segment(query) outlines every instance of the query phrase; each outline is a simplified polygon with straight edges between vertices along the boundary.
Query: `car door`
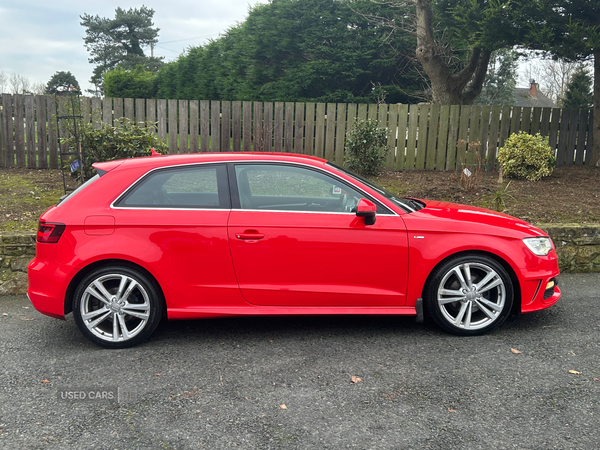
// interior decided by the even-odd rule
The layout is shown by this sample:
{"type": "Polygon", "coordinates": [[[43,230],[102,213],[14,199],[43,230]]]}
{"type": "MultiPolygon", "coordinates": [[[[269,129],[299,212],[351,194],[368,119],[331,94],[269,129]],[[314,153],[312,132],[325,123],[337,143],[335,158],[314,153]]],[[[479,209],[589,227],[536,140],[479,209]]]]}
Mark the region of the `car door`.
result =
{"type": "Polygon", "coordinates": [[[229,176],[232,188],[233,207],[228,224],[228,233],[234,268],[241,291],[247,302],[256,305],[287,306],[404,306],[407,282],[407,236],[402,218],[380,204],[375,224],[369,225],[352,211],[360,199],[368,195],[328,172],[309,166],[286,164],[245,164],[230,165],[229,176]]]}

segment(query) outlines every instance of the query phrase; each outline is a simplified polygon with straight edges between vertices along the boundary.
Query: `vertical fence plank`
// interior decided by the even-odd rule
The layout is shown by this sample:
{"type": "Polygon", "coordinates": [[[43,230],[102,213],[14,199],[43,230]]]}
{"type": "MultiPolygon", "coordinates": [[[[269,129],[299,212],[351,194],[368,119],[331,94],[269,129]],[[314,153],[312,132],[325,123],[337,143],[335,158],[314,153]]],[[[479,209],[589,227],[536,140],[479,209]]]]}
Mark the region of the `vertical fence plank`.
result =
{"type": "Polygon", "coordinates": [[[518,133],[520,129],[521,119],[523,114],[522,112],[523,108],[522,107],[514,106],[512,109],[512,114],[510,128],[510,134],[517,133],[518,133]]]}
{"type": "Polygon", "coordinates": [[[439,129],[437,134],[438,138],[435,165],[435,169],[439,171],[445,169],[447,145],[448,139],[448,132],[450,112],[450,105],[441,105],[439,113],[439,129]]]}
{"type": "Polygon", "coordinates": [[[459,134],[458,132],[457,148],[456,165],[463,164],[467,163],[466,151],[467,149],[469,138],[469,124],[472,107],[469,105],[462,105],[460,109],[459,134]]]}
{"type": "Polygon", "coordinates": [[[500,121],[507,131],[510,123],[510,110],[503,109],[499,106],[493,106],[491,109],[490,126],[489,126],[487,151],[486,160],[487,170],[493,170],[495,166],[499,137],[499,130],[501,126],[500,121]]]}
{"type": "MultiPolygon", "coordinates": [[[[398,104],[393,104],[389,106],[388,113],[388,120],[387,127],[388,129],[387,146],[388,151],[385,164],[386,169],[394,169],[396,162],[396,149],[397,151],[396,139],[398,131],[398,104]]],[[[350,115],[350,110],[347,114],[350,115]]]]}
{"type": "Polygon", "coordinates": [[[233,151],[241,151],[241,127],[242,107],[242,103],[239,101],[232,101],[232,131],[233,151]]]}
{"type": "Polygon", "coordinates": [[[483,106],[481,109],[481,129],[479,137],[479,142],[481,143],[479,153],[479,158],[482,164],[487,165],[488,143],[488,137],[490,128],[490,124],[491,106],[483,106]]]}
{"type": "Polygon", "coordinates": [[[189,153],[189,136],[188,113],[188,100],[179,100],[179,153],[189,153]]]}
{"type": "Polygon", "coordinates": [[[135,120],[134,115],[134,99],[130,98],[125,98],[124,101],[124,117],[128,118],[131,122],[135,120]]]}
{"type": "Polygon", "coordinates": [[[294,102],[285,102],[284,123],[284,152],[293,152],[293,147],[294,115],[294,102]]]}
{"type": "Polygon", "coordinates": [[[439,123],[440,105],[431,105],[430,110],[429,130],[428,130],[425,165],[425,169],[430,170],[434,170],[436,163],[436,158],[437,138],[439,130],[439,123]]]}
{"type": "Polygon", "coordinates": [[[558,132],[560,124],[560,120],[561,108],[551,108],[551,116],[549,133],[548,138],[549,136],[549,144],[552,149],[556,150],[558,138],[558,132]]]}
{"type": "Polygon", "coordinates": [[[157,137],[164,143],[167,144],[167,135],[166,131],[167,115],[167,103],[165,99],[157,99],[157,109],[158,133],[157,137]]]}
{"type": "Polygon", "coordinates": [[[448,136],[447,149],[446,153],[447,157],[446,162],[446,170],[455,170],[456,164],[457,147],[458,135],[460,119],[460,105],[451,105],[450,108],[449,131],[448,136]]]}
{"type": "Polygon", "coordinates": [[[25,99],[25,135],[27,154],[27,159],[26,166],[31,169],[37,167],[36,154],[35,120],[34,101],[33,95],[26,95],[24,101],[25,99]]]}
{"type": "MultiPolygon", "coordinates": [[[[101,99],[97,97],[93,97],[91,100],[91,122],[94,126],[95,129],[99,129],[101,127],[102,117],[102,106],[101,99]]],[[[66,109],[62,112],[60,107],[59,110],[59,115],[63,115],[67,113],[66,109]]],[[[62,96],[58,98],[62,100],[62,96]]],[[[62,104],[59,100],[59,104],[63,105],[62,104]]]]}
{"type": "Polygon", "coordinates": [[[542,108],[540,107],[534,107],[532,111],[532,115],[530,132],[533,136],[534,135],[540,132],[541,127],[541,123],[540,119],[541,119],[542,108]]]}
{"type": "Polygon", "coordinates": [[[208,152],[210,147],[210,105],[209,101],[205,100],[200,100],[200,142],[201,140],[200,148],[201,152],[208,152]]]}
{"type": "MultiPolygon", "coordinates": [[[[56,104],[53,98],[48,96],[45,99],[47,111],[48,133],[48,141],[49,167],[56,170],[59,166],[58,161],[58,145],[57,126],[56,117],[57,113],[56,108],[56,104]]],[[[84,101],[82,107],[83,111],[87,110],[89,119],[89,108],[84,108],[87,104],[89,107],[89,102],[84,101]]],[[[86,123],[84,116],[84,123],[86,123]]]]}
{"type": "Polygon", "coordinates": [[[303,153],[304,137],[304,110],[305,104],[298,102],[295,107],[294,147],[294,153],[303,153]]]}
{"type": "Polygon", "coordinates": [[[23,168],[25,167],[25,152],[24,129],[24,112],[23,95],[19,94],[14,94],[14,119],[16,162],[16,167],[23,168]]]}
{"type": "Polygon", "coordinates": [[[325,142],[325,158],[329,161],[333,161],[335,156],[334,152],[335,136],[336,112],[336,103],[327,103],[326,125],[325,142]]]}
{"type": "Polygon", "coordinates": [[[592,151],[593,147],[593,129],[594,123],[593,114],[593,110],[589,111],[588,123],[587,127],[588,131],[586,147],[586,152],[584,162],[585,165],[589,166],[591,162],[592,151]]]}
{"type": "Polygon", "coordinates": [[[264,142],[265,138],[264,134],[263,117],[263,103],[255,101],[253,104],[253,151],[264,151],[264,142]]]}
{"type": "Polygon", "coordinates": [[[252,151],[252,142],[251,144],[252,136],[252,102],[248,101],[243,101],[243,120],[242,124],[243,132],[243,151],[248,152],[252,151]]]}
{"type": "Polygon", "coordinates": [[[579,117],[579,110],[573,109],[570,111],[569,126],[569,134],[566,152],[566,157],[565,166],[573,166],[575,157],[575,148],[577,136],[577,124],[579,117]]]}
{"type": "Polygon", "coordinates": [[[566,153],[566,148],[568,136],[568,130],[570,114],[571,110],[563,108],[561,113],[560,120],[560,131],[558,139],[557,153],[556,160],[557,158],[556,165],[557,167],[561,167],[565,165],[566,153]]]}
{"type": "Polygon", "coordinates": [[[227,101],[222,101],[221,104],[221,151],[228,152],[231,150],[231,102],[227,101]]]}
{"type": "Polygon", "coordinates": [[[145,103],[145,99],[135,99],[135,121],[139,124],[145,124],[146,120],[145,103]]]}
{"type": "Polygon", "coordinates": [[[368,119],[372,119],[377,120],[378,118],[378,105],[376,104],[369,104],[368,107],[368,116],[367,114],[368,119]]]}
{"type": "Polygon", "coordinates": [[[272,151],[273,141],[273,102],[265,102],[264,105],[264,151],[268,152],[272,151]]]}
{"type": "MultiPolygon", "coordinates": [[[[146,99],[146,120],[149,131],[152,135],[156,135],[156,99],[146,99]]],[[[115,99],[114,101],[119,99],[115,99]]]]}
{"type": "Polygon", "coordinates": [[[346,104],[337,104],[336,127],[336,133],[335,144],[334,157],[335,163],[339,165],[343,165],[344,157],[344,149],[346,129],[346,104]]]}
{"type": "Polygon", "coordinates": [[[314,155],[314,143],[315,121],[315,103],[306,103],[305,108],[305,134],[303,154],[314,155]]]}
{"type": "Polygon", "coordinates": [[[407,142],[406,149],[406,161],[405,170],[414,170],[416,146],[417,146],[417,139],[418,117],[418,105],[411,104],[409,108],[408,117],[409,122],[407,142]]]}
{"type": "Polygon", "coordinates": [[[315,135],[315,140],[314,151],[313,155],[319,157],[324,157],[325,127],[325,109],[326,105],[323,103],[317,103],[316,108],[315,135]]]}
{"type": "Polygon", "coordinates": [[[4,166],[10,168],[14,166],[14,144],[13,121],[13,97],[9,94],[2,94],[2,103],[3,109],[2,122],[0,125],[3,130],[2,134],[3,138],[4,156],[3,160],[4,166]]]}
{"type": "Polygon", "coordinates": [[[109,98],[105,97],[102,101],[102,122],[110,126],[114,125],[113,124],[113,113],[112,98],[109,98]]]}
{"type": "Polygon", "coordinates": [[[190,131],[190,151],[194,153],[199,152],[199,104],[198,100],[191,100],[189,105],[190,109],[190,121],[189,125],[190,131]]]}
{"type": "Polygon", "coordinates": [[[122,98],[113,98],[113,121],[115,122],[119,119],[123,118],[124,116],[124,99],[122,98]]]}
{"type": "Polygon", "coordinates": [[[407,104],[399,105],[398,112],[398,127],[396,140],[397,144],[396,157],[396,170],[405,170],[406,165],[407,141],[407,132],[408,128],[407,124],[408,118],[408,110],[409,106],[407,104]]]}
{"type": "Polygon", "coordinates": [[[354,127],[354,124],[357,118],[357,109],[358,105],[356,104],[348,104],[347,107],[347,120],[346,133],[348,133],[352,131],[354,127]]]}
{"type": "Polygon", "coordinates": [[[367,111],[368,105],[364,104],[359,104],[358,107],[358,113],[357,115],[358,119],[365,120],[367,119],[367,111]]]}
{"type": "Polygon", "coordinates": [[[284,119],[283,115],[284,111],[284,102],[275,102],[274,121],[275,119],[274,128],[274,151],[279,152],[283,151],[283,129],[284,125],[283,121],[284,119]]]}
{"type": "Polygon", "coordinates": [[[481,134],[481,119],[482,107],[477,105],[471,107],[470,120],[469,137],[468,141],[467,162],[469,164],[480,164],[481,162],[480,158],[481,152],[481,148],[483,145],[480,140],[481,134]]]}
{"type": "Polygon", "coordinates": [[[526,133],[530,134],[531,116],[532,107],[523,107],[522,111],[521,122],[519,129],[519,131],[523,131],[526,133]]]}
{"type": "MultiPolygon", "coordinates": [[[[81,98],[81,109],[82,121],[85,125],[91,122],[91,102],[90,98],[84,97],[85,98],[81,98]]],[[[53,104],[54,102],[54,98],[52,97],[48,97],[48,101],[52,101],[53,104]]],[[[56,109],[55,105],[54,107],[54,111],[56,109]]],[[[51,119],[49,116],[49,120],[51,119]]],[[[55,118],[51,120],[55,120],[55,118]]],[[[50,103],[47,104],[50,105],[50,103]]]]}
{"type": "Polygon", "coordinates": [[[170,154],[176,154],[178,150],[178,140],[177,119],[177,115],[178,105],[177,100],[173,99],[169,99],[167,102],[168,108],[168,123],[167,127],[168,137],[168,150],[170,154]]]}
{"type": "Polygon", "coordinates": [[[220,151],[220,101],[214,99],[211,103],[211,131],[210,129],[211,146],[210,147],[212,152],[216,152],[220,151]]]}
{"type": "Polygon", "coordinates": [[[417,142],[417,152],[415,162],[415,168],[418,170],[423,170],[425,167],[425,160],[427,145],[428,126],[429,120],[430,105],[419,105],[418,109],[419,113],[418,129],[417,142]]]}
{"type": "Polygon", "coordinates": [[[47,141],[47,118],[46,97],[42,95],[35,95],[36,117],[36,122],[37,126],[36,130],[37,140],[38,168],[48,168],[47,141]]]}
{"type": "Polygon", "coordinates": [[[588,132],[588,117],[589,111],[586,109],[581,109],[578,121],[579,126],[578,133],[578,137],[576,146],[576,150],[575,165],[579,166],[583,165],[584,159],[585,145],[586,139],[588,132]]]}
{"type": "Polygon", "coordinates": [[[501,114],[500,134],[498,141],[499,143],[497,147],[498,149],[504,146],[505,141],[509,137],[510,133],[511,115],[511,106],[506,106],[502,107],[501,114]]]}
{"type": "Polygon", "coordinates": [[[540,134],[545,137],[548,136],[550,128],[550,119],[552,111],[552,108],[542,108],[541,123],[540,134]]]}

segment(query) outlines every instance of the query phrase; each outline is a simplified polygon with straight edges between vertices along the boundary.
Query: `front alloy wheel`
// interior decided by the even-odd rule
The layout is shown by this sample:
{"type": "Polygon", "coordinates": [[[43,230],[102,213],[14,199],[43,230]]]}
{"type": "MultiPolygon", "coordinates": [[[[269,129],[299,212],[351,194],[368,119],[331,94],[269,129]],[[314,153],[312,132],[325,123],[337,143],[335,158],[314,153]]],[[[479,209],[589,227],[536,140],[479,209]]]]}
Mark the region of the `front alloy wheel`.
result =
{"type": "Polygon", "coordinates": [[[425,298],[428,310],[437,324],[447,331],[460,335],[473,335],[482,334],[501,324],[506,318],[511,310],[513,299],[513,287],[509,276],[505,269],[493,259],[487,256],[471,255],[453,259],[445,263],[435,271],[427,287],[425,298]]]}
{"type": "Polygon", "coordinates": [[[75,294],[73,302],[73,311],[75,320],[82,333],[90,340],[101,346],[109,348],[123,348],[135,345],[150,336],[160,321],[163,309],[156,285],[141,273],[128,267],[122,266],[113,266],[98,269],[89,274],[79,285],[75,294]]]}

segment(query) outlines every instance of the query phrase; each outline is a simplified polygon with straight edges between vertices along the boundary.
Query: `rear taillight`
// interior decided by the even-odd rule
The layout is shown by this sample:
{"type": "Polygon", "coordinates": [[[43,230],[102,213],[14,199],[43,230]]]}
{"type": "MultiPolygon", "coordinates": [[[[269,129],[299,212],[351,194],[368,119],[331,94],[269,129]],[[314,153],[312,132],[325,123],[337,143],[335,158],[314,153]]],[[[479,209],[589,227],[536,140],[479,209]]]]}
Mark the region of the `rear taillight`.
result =
{"type": "Polygon", "coordinates": [[[62,235],[65,229],[65,224],[55,223],[48,223],[40,221],[38,227],[37,237],[36,239],[38,243],[57,243],[62,235]]]}

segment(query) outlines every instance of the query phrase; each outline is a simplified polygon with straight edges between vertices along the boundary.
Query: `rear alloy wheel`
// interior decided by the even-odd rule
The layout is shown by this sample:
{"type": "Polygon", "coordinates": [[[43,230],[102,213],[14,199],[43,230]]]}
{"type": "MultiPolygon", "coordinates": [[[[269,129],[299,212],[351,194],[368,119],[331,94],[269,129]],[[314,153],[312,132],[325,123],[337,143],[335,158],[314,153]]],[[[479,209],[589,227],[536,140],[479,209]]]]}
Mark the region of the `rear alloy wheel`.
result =
{"type": "Polygon", "coordinates": [[[162,300],[159,296],[157,287],[144,274],[125,266],[108,266],[93,271],[78,285],[73,301],[73,311],[76,324],[84,335],[93,342],[103,347],[110,348],[125,348],[138,344],[150,336],[161,320],[163,309],[162,300]]]}
{"type": "Polygon", "coordinates": [[[426,288],[425,300],[428,311],[438,325],[446,331],[459,335],[475,335],[482,334],[501,324],[509,314],[512,306],[514,294],[511,280],[505,269],[492,258],[478,255],[464,255],[450,260],[435,270],[426,288]]]}

